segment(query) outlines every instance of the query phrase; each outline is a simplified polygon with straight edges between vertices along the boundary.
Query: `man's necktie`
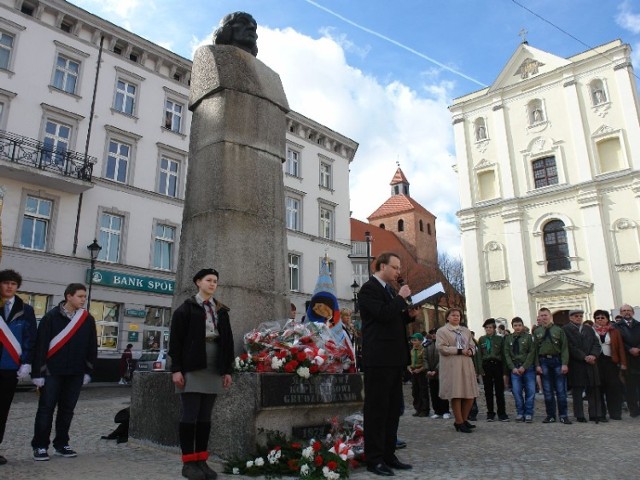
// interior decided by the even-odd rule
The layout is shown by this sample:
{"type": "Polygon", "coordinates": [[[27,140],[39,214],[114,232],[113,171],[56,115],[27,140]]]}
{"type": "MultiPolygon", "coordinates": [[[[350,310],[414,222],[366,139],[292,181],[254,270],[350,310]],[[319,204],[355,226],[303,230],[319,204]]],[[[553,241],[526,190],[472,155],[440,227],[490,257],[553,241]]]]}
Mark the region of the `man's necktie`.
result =
{"type": "Polygon", "coordinates": [[[520,338],[519,336],[514,337],[513,350],[514,355],[518,355],[520,352],[520,346],[519,342],[520,338]]]}
{"type": "Polygon", "coordinates": [[[11,308],[11,305],[9,301],[7,301],[4,306],[4,317],[5,321],[8,321],[11,308]]]}
{"type": "Polygon", "coordinates": [[[395,296],[395,294],[393,290],[389,284],[385,285],[385,289],[391,298],[394,298],[395,296]]]}

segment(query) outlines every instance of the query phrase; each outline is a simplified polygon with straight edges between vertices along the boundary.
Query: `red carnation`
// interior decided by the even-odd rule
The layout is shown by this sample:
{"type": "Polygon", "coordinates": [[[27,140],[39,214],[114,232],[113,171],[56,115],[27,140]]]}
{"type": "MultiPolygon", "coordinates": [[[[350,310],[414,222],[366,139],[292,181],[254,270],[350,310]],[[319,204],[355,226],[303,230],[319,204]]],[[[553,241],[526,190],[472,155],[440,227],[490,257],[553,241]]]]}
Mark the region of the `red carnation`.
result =
{"type": "Polygon", "coordinates": [[[327,463],[327,467],[331,470],[335,470],[337,467],[337,462],[336,462],[332,460],[327,463]]]}
{"type": "Polygon", "coordinates": [[[282,359],[287,357],[287,352],[285,351],[280,351],[275,354],[275,355],[278,359],[282,359]]]}
{"type": "Polygon", "coordinates": [[[260,373],[266,372],[266,370],[267,370],[265,365],[261,363],[258,363],[256,367],[256,371],[260,373]]]}
{"type": "Polygon", "coordinates": [[[313,450],[316,452],[320,450],[322,445],[321,444],[319,441],[315,441],[312,445],[313,450]]]}
{"type": "Polygon", "coordinates": [[[314,460],[314,464],[319,467],[320,465],[321,467],[323,463],[323,459],[322,456],[318,455],[319,456],[316,456],[314,460]]]}
{"type": "Polygon", "coordinates": [[[298,464],[298,460],[296,459],[289,459],[287,463],[290,470],[294,471],[298,471],[300,468],[298,464]]]}
{"type": "Polygon", "coordinates": [[[290,353],[294,355],[298,353],[298,348],[296,347],[291,347],[290,349],[290,353]]]}
{"type": "Polygon", "coordinates": [[[298,442],[292,442],[290,445],[291,448],[296,449],[300,449],[302,448],[302,444],[298,442]]]}
{"type": "Polygon", "coordinates": [[[309,368],[310,373],[313,374],[317,373],[319,370],[318,366],[316,365],[311,365],[309,368]]]}
{"type": "Polygon", "coordinates": [[[307,358],[307,356],[305,352],[298,352],[296,356],[297,360],[303,362],[301,361],[305,361],[307,358]]]}
{"type": "Polygon", "coordinates": [[[298,362],[295,360],[290,360],[292,361],[286,363],[284,366],[284,368],[285,372],[289,373],[293,373],[296,369],[298,366],[298,362]]]}
{"type": "Polygon", "coordinates": [[[244,353],[240,355],[240,360],[245,361],[249,358],[248,354],[246,353],[244,353]]]}

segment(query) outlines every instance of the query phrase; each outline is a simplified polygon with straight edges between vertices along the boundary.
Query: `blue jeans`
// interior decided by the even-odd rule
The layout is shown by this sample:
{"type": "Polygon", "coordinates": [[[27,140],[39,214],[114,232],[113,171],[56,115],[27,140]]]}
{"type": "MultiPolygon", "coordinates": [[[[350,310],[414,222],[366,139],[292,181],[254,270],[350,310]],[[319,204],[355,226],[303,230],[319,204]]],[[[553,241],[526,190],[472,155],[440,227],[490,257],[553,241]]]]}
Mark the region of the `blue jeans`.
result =
{"type": "Polygon", "coordinates": [[[551,417],[556,417],[556,395],[557,397],[559,417],[567,417],[568,413],[566,375],[561,372],[562,365],[559,357],[547,358],[543,356],[539,358],[542,371],[542,382],[545,402],[546,414],[551,417]]]}
{"type": "Polygon", "coordinates": [[[536,377],[535,366],[530,366],[522,375],[518,375],[511,373],[512,392],[515,400],[516,410],[518,416],[533,416],[535,395],[536,377]]]}
{"type": "Polygon", "coordinates": [[[69,432],[70,426],[83,382],[83,374],[77,375],[54,375],[45,377],[45,385],[40,391],[38,407],[35,420],[34,435],[31,444],[33,448],[48,448],[50,441],[50,436],[52,428],[54,411],[57,405],[56,426],[56,435],[53,441],[54,449],[60,449],[69,444],[69,432]]]}

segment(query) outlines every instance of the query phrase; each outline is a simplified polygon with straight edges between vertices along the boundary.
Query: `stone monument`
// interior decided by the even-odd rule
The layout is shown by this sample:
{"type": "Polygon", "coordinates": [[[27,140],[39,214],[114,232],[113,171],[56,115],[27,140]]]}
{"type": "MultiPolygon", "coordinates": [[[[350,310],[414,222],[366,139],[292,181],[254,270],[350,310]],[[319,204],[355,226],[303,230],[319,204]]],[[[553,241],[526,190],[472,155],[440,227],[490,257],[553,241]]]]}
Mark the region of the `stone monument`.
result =
{"type": "Polygon", "coordinates": [[[214,35],[214,45],[201,46],[195,53],[192,71],[189,108],[193,111],[189,151],[189,160],[174,303],[174,309],[194,292],[192,277],[201,268],[212,267],[220,272],[220,287],[216,296],[229,307],[237,354],[241,349],[243,335],[263,321],[287,318],[288,312],[284,192],[282,163],[285,159],[286,114],[289,110],[280,76],[256,58],[257,25],[251,14],[236,12],[224,17],[214,35]]]}
{"type": "MultiPolygon", "coordinates": [[[[282,163],[285,159],[286,119],[288,104],[279,76],[256,58],[256,22],[249,14],[237,12],[224,17],[214,36],[214,45],[203,46],[196,51],[193,62],[189,108],[193,111],[189,149],[190,153],[181,236],[174,309],[195,292],[191,277],[202,268],[214,268],[220,272],[220,286],[215,296],[229,307],[237,355],[241,351],[243,335],[263,321],[288,318],[285,217],[282,163]]],[[[323,435],[330,417],[349,414],[361,408],[363,391],[361,378],[359,374],[323,375],[304,381],[294,374],[246,374],[235,375],[232,387],[217,399],[212,416],[212,428],[209,446],[212,452],[226,459],[244,455],[254,450],[260,429],[279,430],[288,435],[305,437],[323,435]]],[[[131,409],[130,438],[174,447],[178,445],[179,400],[168,372],[139,372],[134,375],[131,409]]]]}

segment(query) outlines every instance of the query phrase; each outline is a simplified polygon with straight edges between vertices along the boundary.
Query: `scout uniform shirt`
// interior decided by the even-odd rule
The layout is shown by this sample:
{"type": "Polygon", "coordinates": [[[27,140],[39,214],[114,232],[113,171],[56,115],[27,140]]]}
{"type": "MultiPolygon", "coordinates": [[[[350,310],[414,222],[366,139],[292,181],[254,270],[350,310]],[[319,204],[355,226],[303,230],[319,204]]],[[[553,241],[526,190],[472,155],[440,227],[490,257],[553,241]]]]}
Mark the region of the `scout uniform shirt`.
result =
{"type": "Polygon", "coordinates": [[[568,343],[564,332],[562,328],[552,323],[547,327],[540,326],[534,330],[533,334],[536,347],[536,355],[539,357],[560,357],[562,365],[568,365],[569,357],[568,343]]]}
{"type": "Polygon", "coordinates": [[[411,361],[410,368],[411,370],[419,368],[426,368],[426,360],[424,355],[425,351],[423,347],[416,348],[412,348],[410,351],[410,355],[411,361]]]}
{"type": "Polygon", "coordinates": [[[485,362],[493,360],[494,361],[503,362],[503,345],[505,337],[500,336],[494,333],[492,336],[482,335],[478,341],[479,361],[481,374],[484,375],[482,364],[485,362]]]}
{"type": "Polygon", "coordinates": [[[514,333],[505,338],[504,353],[505,365],[510,373],[515,368],[523,367],[526,371],[533,365],[538,365],[533,338],[528,332],[523,332],[519,334],[514,333]]]}

